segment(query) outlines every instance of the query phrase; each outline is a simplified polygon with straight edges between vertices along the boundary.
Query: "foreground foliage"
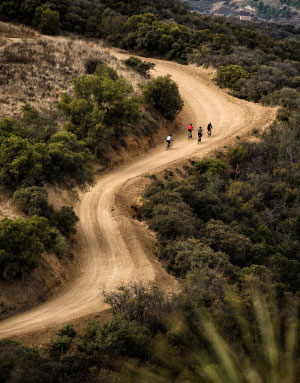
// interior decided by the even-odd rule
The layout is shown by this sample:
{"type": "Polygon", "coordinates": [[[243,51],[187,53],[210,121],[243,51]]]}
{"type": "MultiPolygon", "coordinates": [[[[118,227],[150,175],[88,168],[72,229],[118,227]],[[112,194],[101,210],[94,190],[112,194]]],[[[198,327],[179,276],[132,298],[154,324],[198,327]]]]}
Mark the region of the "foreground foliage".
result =
{"type": "Polygon", "coordinates": [[[67,325],[60,330],[47,347],[39,350],[25,347],[12,341],[0,341],[0,371],[3,382],[79,382],[83,381],[107,383],[161,382],[240,383],[251,383],[258,381],[263,383],[276,382],[296,383],[299,375],[299,354],[297,304],[295,297],[277,298],[274,290],[266,279],[264,283],[257,274],[240,279],[241,284],[235,288],[221,269],[215,272],[203,262],[200,267],[190,271],[183,285],[182,291],[177,297],[167,298],[155,289],[137,284],[129,286],[121,286],[116,293],[106,295],[106,299],[113,305],[114,317],[104,324],[94,321],[88,323],[81,334],[77,334],[72,325],[67,325]]]}

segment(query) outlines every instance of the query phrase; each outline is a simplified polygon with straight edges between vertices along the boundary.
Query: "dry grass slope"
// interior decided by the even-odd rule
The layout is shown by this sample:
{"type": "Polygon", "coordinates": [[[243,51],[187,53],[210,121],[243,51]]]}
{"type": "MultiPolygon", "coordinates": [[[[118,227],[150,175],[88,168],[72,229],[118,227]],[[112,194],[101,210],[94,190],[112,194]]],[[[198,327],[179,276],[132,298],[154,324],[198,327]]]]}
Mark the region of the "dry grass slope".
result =
{"type": "MultiPolygon", "coordinates": [[[[126,67],[123,63],[108,53],[108,49],[99,42],[71,37],[58,37],[54,38],[43,36],[31,29],[26,27],[0,22],[0,119],[7,117],[18,117],[22,115],[22,108],[27,103],[39,109],[45,108],[54,110],[63,92],[70,92],[72,88],[72,79],[85,73],[84,62],[91,57],[98,58],[113,68],[138,90],[140,85],[145,81],[140,75],[126,67]]],[[[1,319],[15,312],[29,308],[61,290],[67,282],[76,275],[77,258],[58,259],[54,254],[44,254],[41,263],[31,276],[23,280],[12,283],[0,281],[0,315],[1,319]]],[[[12,191],[0,186],[0,219],[8,217],[13,219],[19,217],[25,218],[24,214],[14,206],[12,199],[12,191]]],[[[69,193],[53,187],[48,187],[49,195],[49,202],[56,208],[66,205],[72,205],[76,202],[69,193]]],[[[129,148],[133,155],[138,153],[139,148],[132,137],[128,137],[128,143],[127,153],[124,148],[114,157],[115,161],[124,161],[129,155],[129,148]]]]}
{"type": "Polygon", "coordinates": [[[55,38],[43,36],[28,28],[0,22],[0,118],[7,117],[16,117],[21,116],[22,108],[27,102],[38,109],[45,108],[54,109],[63,92],[71,91],[73,78],[84,74],[84,61],[91,57],[99,58],[105,63],[117,70],[118,74],[123,76],[138,89],[138,85],[144,81],[142,77],[127,68],[118,60],[109,54],[107,49],[98,42],[85,39],[78,39],[71,36],[55,38]]]}

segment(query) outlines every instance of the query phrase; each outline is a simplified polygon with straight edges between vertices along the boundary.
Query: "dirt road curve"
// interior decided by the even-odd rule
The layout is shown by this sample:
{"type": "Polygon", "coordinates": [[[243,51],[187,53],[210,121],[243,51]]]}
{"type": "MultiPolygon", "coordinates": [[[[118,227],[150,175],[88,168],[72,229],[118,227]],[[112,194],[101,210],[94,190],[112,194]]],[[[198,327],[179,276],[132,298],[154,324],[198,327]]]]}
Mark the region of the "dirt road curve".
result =
{"type": "Polygon", "coordinates": [[[175,137],[173,150],[166,152],[164,143],[131,163],[123,166],[106,175],[99,176],[94,185],[82,198],[76,209],[80,219],[79,239],[81,244],[82,267],[80,275],[61,294],[26,312],[0,322],[0,338],[8,337],[42,329],[68,321],[106,308],[99,293],[100,289],[112,290],[123,282],[138,281],[152,281],[165,290],[173,291],[177,286],[176,281],[166,274],[154,257],[148,252],[134,227],[134,223],[127,217],[123,216],[114,203],[116,194],[125,183],[147,172],[152,172],[166,166],[180,159],[199,156],[220,148],[235,140],[237,135],[242,136],[254,128],[261,128],[267,125],[274,116],[274,110],[233,98],[213,84],[206,71],[192,67],[184,67],[174,63],[152,60],[157,63],[155,71],[157,75],[170,73],[173,79],[178,83],[185,105],[182,115],[182,132],[175,137]],[[213,136],[208,139],[205,134],[202,145],[198,146],[195,139],[187,142],[185,126],[192,121],[196,127],[200,124],[205,127],[210,120],[213,124],[213,136]]]}

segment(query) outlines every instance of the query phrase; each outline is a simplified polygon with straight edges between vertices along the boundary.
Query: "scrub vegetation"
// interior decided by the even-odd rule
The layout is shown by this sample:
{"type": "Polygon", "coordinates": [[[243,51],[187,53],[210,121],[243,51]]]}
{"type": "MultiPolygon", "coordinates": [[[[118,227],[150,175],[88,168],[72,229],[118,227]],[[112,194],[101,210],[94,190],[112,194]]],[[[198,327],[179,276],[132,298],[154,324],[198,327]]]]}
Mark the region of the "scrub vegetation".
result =
{"type": "MultiPolygon", "coordinates": [[[[60,257],[68,254],[68,249],[76,230],[77,217],[71,207],[63,206],[58,210],[48,203],[47,186],[54,186],[65,189],[83,188],[93,181],[93,165],[104,160],[104,154],[108,146],[118,148],[128,135],[148,136],[158,128],[153,122],[148,129],[148,120],[160,113],[170,120],[174,118],[181,109],[183,104],[179,92],[174,96],[169,89],[177,89],[175,84],[168,76],[160,89],[164,96],[154,104],[150,100],[156,90],[151,88],[155,80],[144,80],[144,91],[148,95],[144,97],[142,91],[137,92],[114,68],[105,64],[109,58],[106,54],[87,59],[81,64],[87,73],[74,78],[69,92],[61,93],[59,103],[51,108],[39,110],[28,104],[24,106],[20,117],[8,117],[0,120],[0,183],[12,192],[14,201],[17,207],[30,217],[30,219],[3,219],[0,224],[3,233],[0,248],[0,278],[7,281],[24,278],[38,266],[42,252],[53,252],[60,257]],[[167,105],[172,105],[172,114],[163,113],[167,105]]],[[[124,65],[123,73],[129,70],[124,65]]]]}
{"type": "MultiPolygon", "coordinates": [[[[191,62],[216,68],[218,85],[228,88],[237,97],[280,107],[276,121],[256,141],[239,143],[215,158],[205,158],[191,166],[183,179],[170,176],[162,180],[158,175],[145,193],[138,214],[157,235],[157,254],[169,273],[179,278],[182,290],[174,297],[165,296],[155,288],[141,285],[120,286],[116,292],[105,293],[105,299],[112,309],[113,317],[106,323],[90,322],[79,335],[71,325],[60,330],[47,347],[40,349],[26,347],[11,341],[0,341],[0,376],[4,382],[145,382],[262,383],[277,382],[296,383],[299,379],[299,351],[300,201],[299,177],[300,161],[300,42],[297,30],[292,27],[248,23],[246,28],[238,21],[200,15],[192,12],[180,1],[136,1],[51,1],[46,3],[42,1],[22,1],[13,7],[11,1],[1,2],[0,18],[31,24],[34,19],[38,29],[45,28],[44,33],[57,33],[61,29],[105,39],[114,45],[150,56],[158,56],[185,64],[191,62]],[[50,20],[56,20],[54,31],[47,29],[50,20]]],[[[92,159],[101,156],[102,145],[133,130],[133,124],[144,116],[140,104],[147,103],[171,121],[182,108],[181,99],[169,77],[150,80],[144,88],[143,97],[134,93],[132,87],[112,69],[100,63],[88,65],[87,74],[74,79],[73,92],[62,95],[59,107],[65,118],[64,131],[56,131],[53,115],[26,107],[22,119],[4,119],[0,124],[0,181],[15,191],[15,202],[31,217],[25,222],[5,220],[0,222],[0,276],[7,279],[21,276],[36,265],[39,254],[46,249],[56,249],[56,241],[73,233],[76,218],[70,210],[55,211],[47,202],[44,184],[83,185],[90,181],[92,159]],[[173,112],[165,102],[171,88],[169,103],[176,108],[173,112]],[[30,246],[25,248],[21,238],[26,238],[30,246]],[[1,238],[12,238],[13,247],[5,240],[1,238]],[[161,97],[162,83],[165,87],[161,97]]]]}

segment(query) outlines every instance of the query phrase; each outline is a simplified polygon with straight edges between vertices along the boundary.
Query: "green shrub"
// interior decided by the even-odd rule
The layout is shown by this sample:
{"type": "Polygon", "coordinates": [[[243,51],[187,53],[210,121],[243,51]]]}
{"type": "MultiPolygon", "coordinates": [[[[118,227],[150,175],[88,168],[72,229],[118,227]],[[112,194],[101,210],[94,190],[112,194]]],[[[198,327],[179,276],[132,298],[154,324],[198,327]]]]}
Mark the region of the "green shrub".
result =
{"type": "Polygon", "coordinates": [[[102,65],[103,63],[103,61],[101,59],[97,58],[88,58],[84,63],[85,68],[85,72],[88,74],[94,74],[96,70],[98,65],[102,65]]]}
{"type": "Polygon", "coordinates": [[[116,81],[120,78],[119,77],[116,71],[111,67],[107,65],[103,64],[98,64],[95,71],[95,75],[98,76],[108,76],[111,80],[116,81]]]}
{"type": "Polygon", "coordinates": [[[50,164],[45,170],[46,180],[49,182],[58,183],[67,187],[73,187],[79,185],[83,185],[92,181],[92,172],[93,158],[90,151],[85,146],[84,142],[78,140],[75,135],[69,132],[63,131],[52,136],[48,145],[47,149],[50,160],[50,164]]]}
{"type": "Polygon", "coordinates": [[[75,227],[77,223],[79,220],[75,213],[74,212],[72,207],[63,206],[60,211],[53,211],[49,218],[51,224],[57,228],[64,236],[68,237],[71,235],[76,233],[76,229],[75,227]]]}
{"type": "Polygon", "coordinates": [[[75,134],[80,140],[84,140],[87,145],[95,150],[98,146],[107,142],[112,142],[114,138],[122,136],[130,131],[132,125],[137,123],[141,116],[138,99],[132,95],[133,91],[132,86],[127,84],[124,78],[117,77],[116,73],[113,69],[106,66],[98,66],[95,75],[84,76],[74,80],[74,98],[64,94],[58,107],[64,112],[67,121],[65,129],[75,134]]]}
{"type": "Polygon", "coordinates": [[[163,328],[166,315],[169,314],[172,309],[172,304],[171,300],[155,287],[146,287],[139,283],[134,283],[127,286],[123,285],[118,287],[117,291],[104,293],[105,302],[111,306],[113,314],[116,315],[121,314],[127,321],[135,321],[145,326],[154,332],[163,328]]]}
{"type": "Polygon", "coordinates": [[[77,140],[76,136],[68,132],[60,132],[53,135],[47,143],[43,142],[35,142],[30,139],[14,135],[0,139],[0,183],[14,188],[21,187],[25,187],[42,184],[43,182],[56,183],[70,187],[77,185],[81,185],[92,180],[92,155],[83,142],[77,140]]]}
{"type": "Polygon", "coordinates": [[[49,165],[49,157],[46,144],[42,143],[32,143],[27,139],[15,136],[0,139],[0,183],[4,184],[11,187],[28,186],[37,185],[44,181],[45,177],[45,171],[49,165]]]}
{"type": "Polygon", "coordinates": [[[150,70],[154,68],[156,64],[144,61],[143,61],[138,58],[131,56],[131,57],[123,61],[125,64],[127,66],[137,71],[138,73],[147,78],[150,78],[150,70]]]}
{"type": "Polygon", "coordinates": [[[171,202],[166,205],[162,204],[158,204],[154,207],[153,211],[153,215],[149,223],[150,228],[158,232],[161,238],[165,240],[170,240],[176,238],[190,238],[194,236],[197,232],[197,220],[194,216],[192,210],[189,205],[188,205],[183,202],[171,202]]]}
{"type": "Polygon", "coordinates": [[[176,115],[182,110],[184,104],[179,92],[177,84],[171,79],[170,75],[166,76],[161,76],[148,82],[148,84],[144,87],[143,92],[144,98],[146,103],[155,108],[160,112],[163,116],[171,121],[175,119],[176,115]]]}
{"type": "Polygon", "coordinates": [[[222,160],[209,158],[204,158],[196,163],[194,169],[194,176],[193,178],[196,182],[200,189],[209,191],[209,189],[214,190],[214,194],[225,186],[229,180],[229,173],[227,169],[226,165],[222,160]]]}
{"type": "Polygon", "coordinates": [[[241,145],[237,144],[229,149],[227,155],[228,158],[231,166],[233,167],[235,172],[235,176],[237,176],[239,169],[239,165],[246,159],[247,155],[247,149],[245,148],[241,145]]]}
{"type": "Polygon", "coordinates": [[[58,334],[60,337],[67,336],[71,338],[73,338],[76,334],[76,332],[73,326],[69,324],[66,325],[58,331],[58,334]]]}
{"type": "Polygon", "coordinates": [[[163,250],[162,257],[167,260],[167,270],[178,277],[184,278],[191,270],[200,269],[206,267],[217,270],[227,275],[233,275],[233,268],[229,260],[229,256],[221,252],[216,252],[206,245],[197,240],[191,239],[187,241],[175,241],[169,242],[167,246],[163,250]]]}
{"type": "Polygon", "coordinates": [[[37,267],[39,258],[43,251],[54,243],[52,237],[54,234],[49,227],[46,219],[41,217],[33,217],[26,221],[21,219],[11,220],[7,218],[0,221],[0,278],[7,280],[11,280],[16,278],[20,278],[26,273],[32,272],[37,267]]]}
{"type": "Polygon", "coordinates": [[[228,255],[232,264],[242,266],[247,266],[251,261],[251,256],[252,244],[249,238],[245,235],[241,234],[235,229],[221,221],[212,219],[207,223],[204,235],[204,241],[212,248],[216,251],[221,251],[228,255]]]}
{"type": "Polygon", "coordinates": [[[72,338],[66,335],[62,335],[55,338],[51,343],[49,349],[51,355],[57,358],[60,358],[63,354],[67,353],[71,346],[73,341],[72,338]]]}
{"type": "Polygon", "coordinates": [[[42,12],[40,22],[38,26],[38,30],[43,34],[48,35],[56,35],[59,33],[61,25],[60,24],[60,16],[59,12],[55,11],[53,11],[49,8],[42,10],[42,12]]]}
{"type": "Polygon", "coordinates": [[[56,379],[54,378],[62,373],[61,366],[50,366],[51,362],[49,364],[46,358],[42,356],[38,348],[34,346],[30,348],[13,341],[7,339],[0,341],[0,379],[1,383],[9,383],[7,382],[15,383],[19,382],[26,383],[53,383],[56,379]]]}
{"type": "Polygon", "coordinates": [[[217,77],[218,85],[225,88],[230,88],[235,90],[239,90],[239,80],[249,77],[249,73],[245,69],[238,65],[234,64],[235,65],[231,65],[221,66],[218,70],[217,77]]]}
{"type": "Polygon", "coordinates": [[[136,358],[142,358],[146,353],[146,346],[149,339],[149,333],[147,329],[136,321],[128,321],[122,315],[118,315],[100,328],[97,339],[97,343],[101,354],[106,357],[119,356],[124,356],[136,358]]]}
{"type": "Polygon", "coordinates": [[[47,216],[49,210],[48,203],[48,193],[44,188],[36,186],[31,187],[23,188],[18,189],[13,195],[13,199],[17,207],[26,213],[30,216],[36,215],[41,216],[47,216]]]}
{"type": "Polygon", "coordinates": [[[228,176],[226,165],[222,160],[211,158],[204,158],[196,163],[194,169],[196,176],[200,176],[206,174],[211,174],[215,176],[219,176],[221,177],[228,176]]]}
{"type": "Polygon", "coordinates": [[[18,208],[19,208],[23,211],[30,216],[36,215],[46,217],[49,221],[50,226],[54,226],[59,230],[61,234],[67,237],[71,235],[76,233],[76,223],[79,221],[78,218],[74,212],[72,207],[63,206],[59,211],[55,211],[52,205],[48,205],[48,193],[44,188],[36,186],[31,186],[33,187],[21,188],[16,191],[13,196],[14,201],[18,208]]]}

